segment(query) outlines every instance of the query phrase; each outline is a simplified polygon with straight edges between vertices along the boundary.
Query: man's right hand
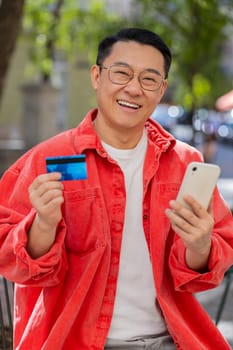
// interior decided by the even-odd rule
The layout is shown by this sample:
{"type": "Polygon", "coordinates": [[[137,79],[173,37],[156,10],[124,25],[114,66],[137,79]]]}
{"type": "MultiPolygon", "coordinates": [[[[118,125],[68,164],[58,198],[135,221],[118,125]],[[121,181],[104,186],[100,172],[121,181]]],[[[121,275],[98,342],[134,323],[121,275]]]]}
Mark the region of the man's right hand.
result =
{"type": "Polygon", "coordinates": [[[48,252],[54,242],[56,234],[56,229],[58,224],[62,218],[61,205],[64,201],[63,192],[63,185],[60,180],[62,174],[53,172],[55,173],[42,174],[38,176],[29,187],[29,196],[32,206],[36,209],[37,214],[28,234],[28,242],[27,249],[30,255],[34,258],[36,258],[48,252]]]}

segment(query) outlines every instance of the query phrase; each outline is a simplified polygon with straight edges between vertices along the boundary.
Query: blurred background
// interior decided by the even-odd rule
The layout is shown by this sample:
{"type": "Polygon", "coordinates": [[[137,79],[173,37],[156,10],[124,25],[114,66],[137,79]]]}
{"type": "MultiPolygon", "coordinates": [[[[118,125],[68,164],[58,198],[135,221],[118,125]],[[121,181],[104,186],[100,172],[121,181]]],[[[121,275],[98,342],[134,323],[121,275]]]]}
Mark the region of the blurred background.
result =
{"type": "MultiPolygon", "coordinates": [[[[77,125],[89,109],[95,106],[95,94],[92,89],[89,74],[89,67],[94,63],[99,40],[125,26],[138,26],[153,30],[163,37],[173,53],[173,63],[169,78],[169,87],[163,100],[150,117],[155,119],[177,138],[200,149],[206,161],[220,164],[222,172],[218,185],[229,206],[233,209],[233,0],[155,0],[17,0],[0,0],[0,175],[22,154],[37,143],[63,130],[77,125]],[[227,104],[220,99],[227,94],[227,104]]],[[[231,317],[229,338],[233,343],[232,332],[233,322],[231,317]]],[[[216,298],[212,304],[216,304],[216,298]]]]}
{"type": "Polygon", "coordinates": [[[79,123],[90,108],[95,106],[95,96],[89,77],[89,67],[94,63],[98,43],[101,38],[125,26],[139,26],[153,30],[163,37],[173,52],[173,63],[169,78],[169,87],[162,102],[153,113],[152,118],[156,119],[168,130],[178,138],[199,148],[208,162],[221,162],[222,177],[232,177],[233,173],[233,105],[223,110],[216,108],[216,102],[220,97],[233,89],[233,0],[214,0],[210,1],[188,0],[161,1],[145,0],[36,0],[0,0],[0,169],[1,173],[24,151],[42,140],[67,128],[75,126],[79,123]]]}

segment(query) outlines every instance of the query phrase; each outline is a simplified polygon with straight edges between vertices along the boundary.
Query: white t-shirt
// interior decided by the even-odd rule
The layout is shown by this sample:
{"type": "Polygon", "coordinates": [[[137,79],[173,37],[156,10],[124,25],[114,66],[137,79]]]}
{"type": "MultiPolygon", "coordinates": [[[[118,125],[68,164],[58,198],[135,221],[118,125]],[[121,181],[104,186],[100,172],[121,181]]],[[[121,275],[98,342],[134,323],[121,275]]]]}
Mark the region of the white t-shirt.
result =
{"type": "Polygon", "coordinates": [[[120,259],[119,273],[117,286],[117,290],[112,320],[108,336],[109,339],[117,339],[126,340],[145,335],[158,334],[166,330],[166,326],[160,312],[156,307],[156,293],[153,278],[152,267],[143,228],[142,215],[143,187],[143,167],[147,146],[147,134],[145,130],[140,141],[134,149],[126,150],[116,149],[102,142],[103,146],[111,157],[118,163],[124,173],[126,192],[126,208],[120,259]]]}

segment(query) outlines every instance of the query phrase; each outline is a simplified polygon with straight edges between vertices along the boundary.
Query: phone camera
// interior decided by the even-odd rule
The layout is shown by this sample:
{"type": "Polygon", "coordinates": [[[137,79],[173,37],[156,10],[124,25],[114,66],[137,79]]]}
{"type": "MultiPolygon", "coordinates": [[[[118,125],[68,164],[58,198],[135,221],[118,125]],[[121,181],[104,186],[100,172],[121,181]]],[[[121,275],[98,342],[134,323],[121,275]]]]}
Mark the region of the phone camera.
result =
{"type": "Polygon", "coordinates": [[[192,171],[196,171],[197,169],[197,167],[196,166],[192,168],[192,171]]]}

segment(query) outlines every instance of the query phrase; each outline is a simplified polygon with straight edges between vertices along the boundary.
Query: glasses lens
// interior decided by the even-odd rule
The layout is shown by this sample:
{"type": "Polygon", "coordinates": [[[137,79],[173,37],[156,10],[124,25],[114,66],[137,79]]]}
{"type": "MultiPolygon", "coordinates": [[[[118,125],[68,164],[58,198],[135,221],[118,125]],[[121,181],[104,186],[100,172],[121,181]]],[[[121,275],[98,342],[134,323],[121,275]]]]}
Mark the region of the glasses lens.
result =
{"type": "Polygon", "coordinates": [[[152,72],[146,71],[145,71],[141,73],[139,78],[140,80],[141,85],[143,89],[151,91],[155,91],[159,89],[162,83],[163,79],[160,75],[152,72]]]}
{"type": "Polygon", "coordinates": [[[133,75],[133,74],[132,70],[128,67],[123,66],[119,65],[115,65],[109,68],[109,77],[112,82],[116,84],[122,85],[126,84],[132,79],[133,75]]]}
{"type": "MultiPolygon", "coordinates": [[[[122,65],[114,65],[110,67],[104,67],[109,70],[109,78],[111,82],[115,84],[122,85],[129,83],[132,79],[134,75],[134,71],[130,67],[122,65]]],[[[139,74],[139,79],[141,87],[145,90],[151,91],[155,91],[157,90],[161,87],[163,80],[162,76],[153,72],[152,72],[145,70],[139,74]]]]}

